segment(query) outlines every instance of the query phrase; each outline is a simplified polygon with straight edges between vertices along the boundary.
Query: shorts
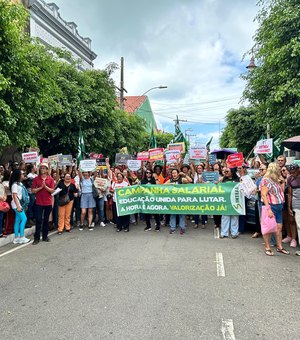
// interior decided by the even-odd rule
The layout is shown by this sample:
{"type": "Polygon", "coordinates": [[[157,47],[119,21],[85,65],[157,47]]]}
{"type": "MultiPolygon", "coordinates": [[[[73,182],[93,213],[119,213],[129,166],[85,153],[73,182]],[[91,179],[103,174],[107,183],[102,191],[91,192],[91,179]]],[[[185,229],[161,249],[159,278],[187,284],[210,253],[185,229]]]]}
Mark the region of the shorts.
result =
{"type": "Polygon", "coordinates": [[[81,196],[81,203],[80,207],[84,209],[93,208],[97,207],[96,206],[96,202],[93,196],[93,193],[82,193],[81,196]]]}
{"type": "Polygon", "coordinates": [[[282,224],[283,220],[283,216],[282,218],[283,212],[282,214],[283,208],[283,204],[270,204],[271,209],[275,217],[275,219],[277,224],[282,224]]]}

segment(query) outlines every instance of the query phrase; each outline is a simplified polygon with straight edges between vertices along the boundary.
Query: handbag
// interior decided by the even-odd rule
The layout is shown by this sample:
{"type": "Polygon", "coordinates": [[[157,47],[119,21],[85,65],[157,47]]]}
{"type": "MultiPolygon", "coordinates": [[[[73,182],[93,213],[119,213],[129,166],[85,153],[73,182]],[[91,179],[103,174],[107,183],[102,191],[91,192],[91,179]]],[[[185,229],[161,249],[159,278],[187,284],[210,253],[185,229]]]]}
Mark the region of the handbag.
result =
{"type": "Polygon", "coordinates": [[[268,213],[269,207],[265,206],[262,206],[261,225],[262,236],[263,235],[273,233],[275,233],[277,229],[277,225],[276,221],[275,216],[271,217],[269,217],[268,213]]]}
{"type": "Polygon", "coordinates": [[[99,197],[99,193],[97,189],[94,184],[93,180],[91,178],[92,186],[92,191],[93,197],[94,199],[98,199],[99,197]]]}
{"type": "Polygon", "coordinates": [[[10,206],[7,202],[3,201],[0,201],[0,211],[4,213],[6,213],[10,210],[10,206]]]}
{"type": "Polygon", "coordinates": [[[64,206],[68,204],[70,202],[69,191],[70,186],[69,185],[67,193],[65,195],[59,196],[58,201],[58,205],[60,206],[64,206]]]}

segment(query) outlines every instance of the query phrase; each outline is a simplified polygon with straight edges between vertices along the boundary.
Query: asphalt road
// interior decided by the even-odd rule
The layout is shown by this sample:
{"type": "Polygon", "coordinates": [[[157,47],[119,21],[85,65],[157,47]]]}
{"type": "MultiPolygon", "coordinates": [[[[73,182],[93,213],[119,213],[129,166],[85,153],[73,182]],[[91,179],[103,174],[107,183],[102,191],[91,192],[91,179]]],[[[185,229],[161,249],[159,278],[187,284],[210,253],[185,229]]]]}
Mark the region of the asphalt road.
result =
{"type": "Polygon", "coordinates": [[[199,339],[249,340],[254,339],[299,339],[300,301],[300,257],[281,255],[267,257],[263,252],[262,239],[252,239],[250,234],[241,235],[238,239],[216,239],[211,219],[206,230],[189,228],[184,236],[177,234],[169,235],[166,226],[159,233],[143,231],[144,225],[132,226],[129,233],[116,233],[112,226],[81,231],[75,230],[70,234],[53,235],[51,243],[41,243],[36,246],[28,245],[24,247],[10,245],[0,248],[0,339],[199,339]],[[17,247],[17,251],[6,252],[17,247]]]}

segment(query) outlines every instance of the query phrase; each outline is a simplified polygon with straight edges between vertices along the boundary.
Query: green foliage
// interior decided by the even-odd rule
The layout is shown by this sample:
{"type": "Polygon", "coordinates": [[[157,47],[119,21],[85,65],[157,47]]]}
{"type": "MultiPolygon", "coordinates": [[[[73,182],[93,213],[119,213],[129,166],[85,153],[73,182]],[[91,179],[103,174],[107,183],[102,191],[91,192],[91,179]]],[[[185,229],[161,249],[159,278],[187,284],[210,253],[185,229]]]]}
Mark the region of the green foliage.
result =
{"type": "Polygon", "coordinates": [[[283,139],[291,136],[300,134],[300,34],[300,11],[299,0],[270,0],[268,1],[260,1],[261,9],[257,17],[259,27],[254,37],[255,41],[254,53],[258,66],[255,70],[247,73],[244,77],[247,81],[247,85],[244,92],[244,97],[248,99],[252,105],[257,105],[265,123],[268,122],[271,126],[271,136],[279,136],[283,139]]]}
{"type": "MultiPolygon", "coordinates": [[[[166,148],[167,146],[171,141],[174,137],[174,135],[170,133],[166,132],[158,132],[154,134],[158,148],[166,148]]],[[[151,133],[145,133],[143,137],[143,140],[139,147],[138,151],[147,151],[149,148],[150,139],[151,133]]]]}
{"type": "Polygon", "coordinates": [[[237,147],[239,151],[243,152],[247,157],[247,154],[251,152],[252,148],[255,146],[261,135],[265,132],[265,128],[262,124],[260,115],[256,108],[248,107],[241,107],[238,109],[233,109],[229,111],[226,117],[226,122],[227,124],[223,132],[221,137],[220,142],[221,147],[237,147]]]}
{"type": "Polygon", "coordinates": [[[11,5],[8,0],[0,0],[0,31],[4,33],[0,38],[0,148],[13,144],[21,147],[27,144],[38,145],[45,157],[59,152],[66,153],[71,153],[76,156],[78,143],[79,129],[82,129],[87,152],[95,151],[111,157],[120,148],[126,146],[131,153],[137,150],[143,141],[145,130],[144,120],[134,115],[131,116],[118,110],[114,85],[110,77],[114,67],[110,67],[105,70],[96,70],[78,71],[78,61],[73,61],[69,53],[55,48],[48,50],[36,41],[32,42],[25,31],[28,21],[28,12],[22,5],[11,5]],[[54,55],[69,61],[57,60],[54,55]]]}

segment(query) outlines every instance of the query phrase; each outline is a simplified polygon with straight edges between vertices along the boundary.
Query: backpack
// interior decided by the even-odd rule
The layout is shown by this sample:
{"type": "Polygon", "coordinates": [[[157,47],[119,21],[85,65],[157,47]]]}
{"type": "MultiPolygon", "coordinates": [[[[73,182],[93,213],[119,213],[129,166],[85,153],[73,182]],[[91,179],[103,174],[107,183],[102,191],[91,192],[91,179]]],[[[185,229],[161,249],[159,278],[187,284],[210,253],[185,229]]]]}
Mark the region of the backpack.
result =
{"type": "Polygon", "coordinates": [[[20,203],[23,208],[27,208],[28,204],[29,206],[30,200],[29,194],[28,192],[24,185],[21,183],[18,184],[21,186],[22,190],[22,197],[20,201],[20,203]]]}

